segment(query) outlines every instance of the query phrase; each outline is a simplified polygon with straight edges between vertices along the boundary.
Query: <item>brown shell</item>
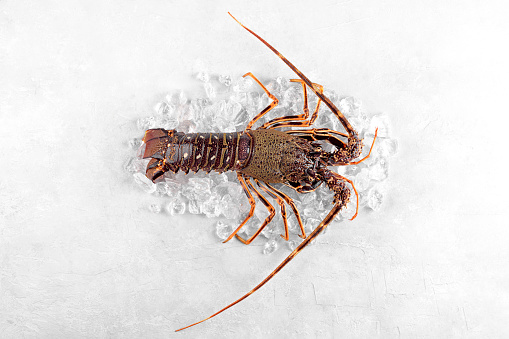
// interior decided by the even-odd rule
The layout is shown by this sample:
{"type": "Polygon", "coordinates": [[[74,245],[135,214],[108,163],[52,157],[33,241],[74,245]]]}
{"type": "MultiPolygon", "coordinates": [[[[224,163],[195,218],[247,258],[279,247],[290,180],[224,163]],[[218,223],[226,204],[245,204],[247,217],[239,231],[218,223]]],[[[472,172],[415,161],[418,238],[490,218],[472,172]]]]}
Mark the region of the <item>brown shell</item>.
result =
{"type": "Polygon", "coordinates": [[[269,129],[260,129],[258,130],[252,130],[248,132],[253,137],[253,148],[251,152],[251,158],[246,167],[242,168],[239,172],[267,183],[281,183],[285,181],[283,172],[281,170],[282,161],[284,156],[293,145],[296,138],[281,131],[269,129]]]}

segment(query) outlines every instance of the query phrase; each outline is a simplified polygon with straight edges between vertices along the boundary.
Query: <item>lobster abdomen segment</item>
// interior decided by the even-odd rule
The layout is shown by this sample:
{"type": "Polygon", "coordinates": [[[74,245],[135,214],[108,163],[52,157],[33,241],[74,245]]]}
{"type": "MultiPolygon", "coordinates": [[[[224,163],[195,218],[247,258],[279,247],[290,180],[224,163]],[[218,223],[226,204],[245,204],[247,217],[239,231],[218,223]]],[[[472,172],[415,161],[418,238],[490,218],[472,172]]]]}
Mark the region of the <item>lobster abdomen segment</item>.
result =
{"type": "Polygon", "coordinates": [[[207,172],[214,170],[221,172],[229,170],[238,170],[242,168],[249,162],[253,147],[253,138],[247,133],[240,132],[228,133],[185,133],[174,130],[153,129],[147,130],[143,139],[146,146],[143,158],[152,158],[147,168],[147,175],[152,181],[166,172],[171,171],[176,173],[180,170],[185,172],[203,170],[207,172]]]}

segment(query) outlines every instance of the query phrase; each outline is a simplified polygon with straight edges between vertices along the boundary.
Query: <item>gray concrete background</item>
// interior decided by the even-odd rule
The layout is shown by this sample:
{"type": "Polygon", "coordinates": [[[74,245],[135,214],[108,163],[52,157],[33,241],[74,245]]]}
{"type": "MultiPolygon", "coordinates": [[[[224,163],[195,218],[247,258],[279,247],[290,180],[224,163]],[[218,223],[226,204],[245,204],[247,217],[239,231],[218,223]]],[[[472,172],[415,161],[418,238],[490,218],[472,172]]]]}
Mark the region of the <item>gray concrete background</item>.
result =
{"type": "Polygon", "coordinates": [[[0,308],[0,338],[36,337],[50,338],[111,337],[115,338],[218,337],[464,338],[507,337],[509,293],[506,166],[500,164],[506,155],[507,85],[507,9],[503,2],[452,1],[362,1],[326,1],[311,5],[292,1],[216,2],[158,1],[133,2],[71,1],[0,1],[0,308]],[[193,66],[201,59],[213,73],[239,76],[249,70],[262,78],[294,76],[288,68],[227,15],[228,11],[269,41],[314,81],[362,100],[367,111],[388,113],[393,123],[392,135],[399,139],[399,154],[391,160],[389,195],[380,213],[362,213],[355,221],[334,227],[303,252],[269,284],[248,299],[214,319],[176,335],[173,331],[207,316],[244,294],[273,270],[289,252],[284,247],[268,257],[261,254],[262,241],[246,247],[235,240],[223,245],[214,234],[213,220],[187,214],[179,218],[149,213],[147,207],[155,198],[140,191],[121,167],[130,152],[126,141],[141,135],[132,122],[148,113],[166,92],[181,88],[191,92],[201,88],[192,77],[193,66]]]}

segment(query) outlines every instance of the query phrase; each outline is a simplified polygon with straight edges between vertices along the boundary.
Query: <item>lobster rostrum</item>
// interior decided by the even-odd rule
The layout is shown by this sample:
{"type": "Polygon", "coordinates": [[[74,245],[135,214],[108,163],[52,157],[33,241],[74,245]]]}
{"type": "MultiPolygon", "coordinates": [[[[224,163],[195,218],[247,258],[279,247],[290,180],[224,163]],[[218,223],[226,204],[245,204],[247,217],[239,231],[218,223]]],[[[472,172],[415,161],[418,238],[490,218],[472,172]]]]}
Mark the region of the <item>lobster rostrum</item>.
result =
{"type": "Polygon", "coordinates": [[[232,18],[269,48],[295,72],[300,79],[290,80],[302,84],[304,99],[303,114],[279,117],[267,122],[256,129],[252,129],[253,125],[268,112],[278,105],[278,99],[251,73],[246,73],[244,77],[250,76],[265,92],[272,102],[249,122],[244,131],[231,133],[185,133],[174,130],[156,129],[147,130],[143,139],[145,146],[143,158],[151,158],[147,166],[146,175],[153,182],[169,171],[176,173],[180,170],[185,172],[202,170],[208,172],[213,171],[222,172],[231,170],[237,172],[237,177],[247,196],[251,207],[248,215],[245,219],[224,242],[228,241],[235,237],[245,244],[250,244],[272,220],[276,211],[263,193],[274,199],[280,207],[285,233],[281,235],[285,240],[289,239],[286,204],[293,210],[300,228],[300,237],[304,239],[274,271],[253,289],[242,297],[209,317],[177,331],[193,326],[211,318],[243,300],[260,288],[276,274],[304,248],[324,230],[351,198],[350,186],[354,190],[357,201],[356,211],[351,220],[357,216],[358,208],[358,195],[352,181],[328,169],[329,166],[341,166],[357,164],[369,157],[374,141],[367,156],[357,161],[353,161],[361,155],[363,144],[357,133],[337,107],[323,93],[323,87],[312,82],[289,61],[267,42],[251,30],[243,25],[229,13],[232,18]],[[301,193],[311,192],[324,183],[334,192],[334,206],[324,219],[310,234],[306,235],[299,212],[291,198],[271,184],[282,183],[301,193]],[[238,233],[254,213],[255,201],[252,192],[267,207],[269,214],[260,227],[251,237],[244,239],[238,233]],[[318,115],[319,109],[322,102],[332,111],[344,127],[347,133],[321,128],[311,128],[318,115]],[[319,98],[311,116],[308,106],[307,94],[308,87],[319,98]],[[318,141],[328,142],[336,147],[333,152],[326,152],[318,141]],[[283,127],[293,129],[281,131],[283,127]]]}

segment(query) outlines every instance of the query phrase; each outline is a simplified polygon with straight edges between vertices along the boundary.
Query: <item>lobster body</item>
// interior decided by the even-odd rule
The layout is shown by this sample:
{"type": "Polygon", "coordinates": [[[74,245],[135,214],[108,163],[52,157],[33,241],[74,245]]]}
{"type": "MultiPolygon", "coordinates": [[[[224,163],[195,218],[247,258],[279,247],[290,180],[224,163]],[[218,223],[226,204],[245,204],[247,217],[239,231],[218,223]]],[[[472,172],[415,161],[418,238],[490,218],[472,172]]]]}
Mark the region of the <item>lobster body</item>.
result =
{"type": "Polygon", "coordinates": [[[152,129],[146,131],[144,138],[145,145],[144,158],[152,158],[147,168],[147,176],[153,181],[168,171],[176,173],[180,170],[185,172],[203,170],[207,172],[214,170],[218,172],[233,170],[267,183],[284,183],[294,187],[303,186],[316,188],[316,170],[324,167],[325,155],[320,145],[298,137],[274,129],[262,129],[230,133],[185,133],[172,130],[152,129]]]}

